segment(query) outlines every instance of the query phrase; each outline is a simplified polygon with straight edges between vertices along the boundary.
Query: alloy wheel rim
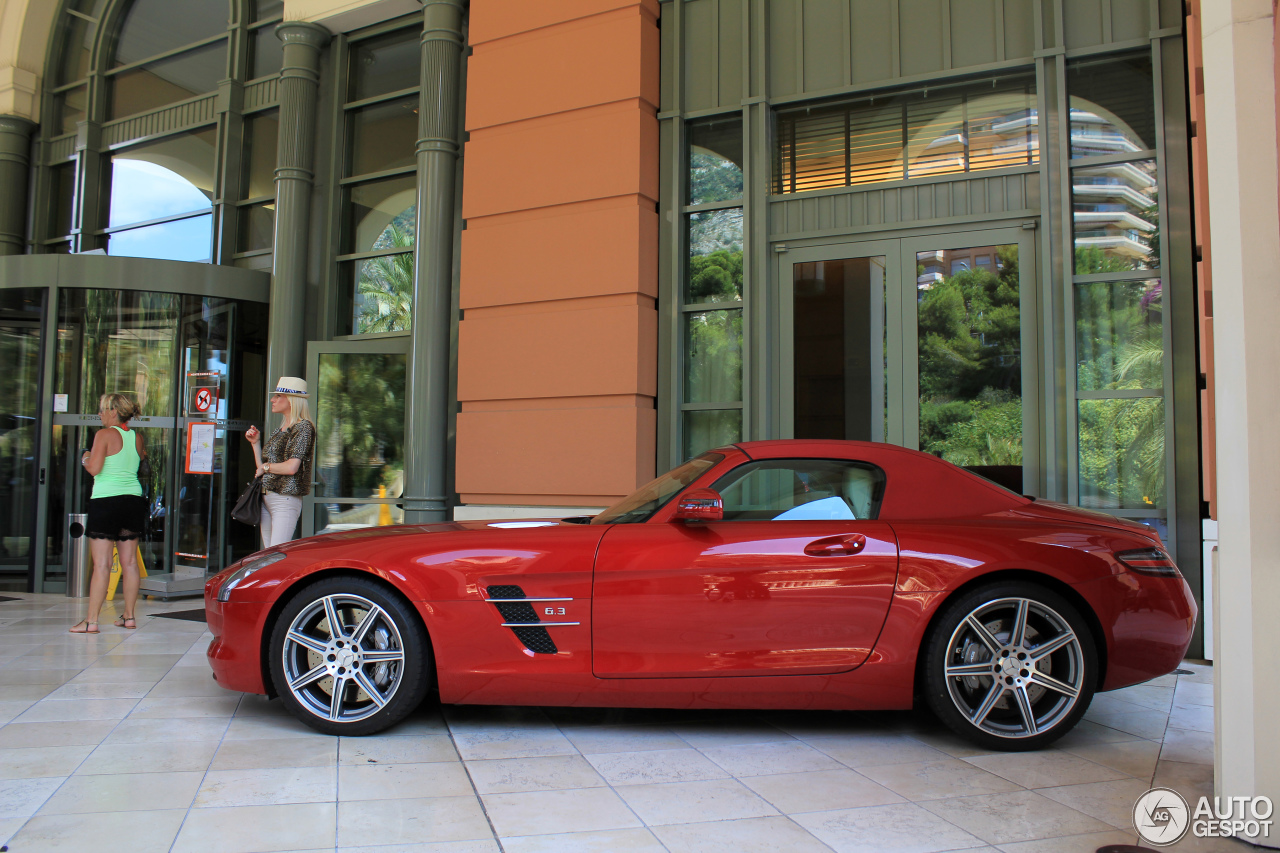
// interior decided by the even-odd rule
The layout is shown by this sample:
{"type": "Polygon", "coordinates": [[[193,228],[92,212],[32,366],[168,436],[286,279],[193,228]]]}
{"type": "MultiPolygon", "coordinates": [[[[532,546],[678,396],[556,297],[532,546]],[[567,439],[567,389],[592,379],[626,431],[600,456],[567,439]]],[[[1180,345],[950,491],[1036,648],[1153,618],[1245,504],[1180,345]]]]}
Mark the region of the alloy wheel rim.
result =
{"type": "Polygon", "coordinates": [[[291,623],[284,639],[283,652],[284,673],[288,688],[296,700],[313,715],[333,722],[348,723],[365,719],[377,713],[391,701],[403,679],[405,656],[401,635],[393,619],[379,606],[367,598],[352,594],[326,595],[309,604],[291,623]]]}
{"type": "Polygon", "coordinates": [[[1069,715],[1078,702],[1086,677],[1083,651],[1078,637],[1065,618],[1041,602],[1029,598],[1012,597],[986,602],[973,610],[958,624],[948,643],[944,674],[949,694],[958,711],[975,727],[998,738],[1019,739],[1040,735],[1056,726],[1069,715]]]}

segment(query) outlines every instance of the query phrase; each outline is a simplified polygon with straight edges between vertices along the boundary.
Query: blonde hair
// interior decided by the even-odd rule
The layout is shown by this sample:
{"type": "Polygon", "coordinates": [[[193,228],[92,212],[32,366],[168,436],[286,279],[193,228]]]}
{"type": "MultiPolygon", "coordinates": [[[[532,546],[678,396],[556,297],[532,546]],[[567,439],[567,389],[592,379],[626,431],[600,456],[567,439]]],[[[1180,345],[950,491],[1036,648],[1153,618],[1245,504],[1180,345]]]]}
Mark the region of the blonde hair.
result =
{"type": "Polygon", "coordinates": [[[121,422],[126,423],[140,412],[139,407],[128,397],[120,393],[110,393],[101,395],[99,402],[99,411],[114,411],[121,422]]]}
{"type": "Polygon", "coordinates": [[[289,419],[290,424],[295,424],[303,420],[311,420],[309,412],[309,406],[306,398],[301,396],[293,395],[286,395],[289,400],[289,419]]]}

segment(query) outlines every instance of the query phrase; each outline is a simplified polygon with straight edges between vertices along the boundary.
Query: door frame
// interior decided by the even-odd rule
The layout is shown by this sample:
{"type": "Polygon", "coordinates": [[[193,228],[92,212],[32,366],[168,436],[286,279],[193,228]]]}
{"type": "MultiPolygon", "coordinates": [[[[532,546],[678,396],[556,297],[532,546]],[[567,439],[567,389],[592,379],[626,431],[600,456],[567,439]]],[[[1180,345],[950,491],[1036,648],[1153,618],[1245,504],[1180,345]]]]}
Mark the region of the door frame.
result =
{"type": "Polygon", "coordinates": [[[1045,444],[1044,424],[1051,419],[1052,390],[1044,387],[1052,368],[1051,355],[1041,346],[1041,327],[1047,320],[1039,289],[1037,219],[976,223],[969,227],[906,229],[843,238],[829,237],[774,245],[774,280],[778,285],[779,303],[772,338],[777,341],[779,374],[778,417],[781,438],[794,438],[794,325],[794,264],[877,255],[886,257],[885,340],[887,348],[885,442],[915,449],[919,448],[918,361],[918,325],[914,320],[914,301],[908,303],[907,292],[915,293],[915,253],[932,249],[945,250],[979,246],[1017,244],[1019,253],[1024,492],[1045,496],[1051,476],[1043,467],[1057,456],[1045,444]]]}
{"type": "Polygon", "coordinates": [[[310,399],[313,407],[312,417],[317,423],[316,447],[313,451],[311,488],[303,500],[301,524],[303,538],[315,535],[315,509],[317,504],[336,502],[351,504],[394,504],[403,502],[403,496],[382,498],[375,497],[363,498],[333,496],[317,497],[316,490],[320,483],[318,479],[319,467],[317,463],[320,438],[318,426],[320,382],[319,371],[320,356],[326,354],[375,354],[382,353],[411,355],[411,335],[406,333],[357,340],[311,341],[307,346],[306,377],[309,389],[315,389],[310,399]]]}

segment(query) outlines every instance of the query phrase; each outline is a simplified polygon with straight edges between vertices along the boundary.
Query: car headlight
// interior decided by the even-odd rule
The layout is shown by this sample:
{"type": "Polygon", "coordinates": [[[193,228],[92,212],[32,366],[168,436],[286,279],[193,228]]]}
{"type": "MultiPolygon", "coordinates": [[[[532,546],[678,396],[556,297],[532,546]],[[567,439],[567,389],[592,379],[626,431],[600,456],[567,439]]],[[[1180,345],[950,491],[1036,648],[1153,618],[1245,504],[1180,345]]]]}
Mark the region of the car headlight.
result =
{"type": "Polygon", "coordinates": [[[217,595],[217,600],[221,602],[228,602],[231,591],[244,580],[257,571],[285,559],[286,553],[276,552],[248,562],[230,575],[222,582],[217,595]]]}

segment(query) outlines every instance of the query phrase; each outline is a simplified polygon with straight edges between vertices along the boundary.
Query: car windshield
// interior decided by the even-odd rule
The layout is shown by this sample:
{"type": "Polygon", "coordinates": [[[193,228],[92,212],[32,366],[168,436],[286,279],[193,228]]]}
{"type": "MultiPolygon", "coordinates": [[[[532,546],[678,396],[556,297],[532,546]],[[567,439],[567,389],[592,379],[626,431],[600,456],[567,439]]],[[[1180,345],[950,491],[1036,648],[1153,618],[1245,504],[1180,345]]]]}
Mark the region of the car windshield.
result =
{"type": "Polygon", "coordinates": [[[650,482],[616,504],[606,509],[591,520],[592,524],[642,523],[646,521],[682,490],[705,472],[723,460],[723,453],[704,453],[650,482]]]}

